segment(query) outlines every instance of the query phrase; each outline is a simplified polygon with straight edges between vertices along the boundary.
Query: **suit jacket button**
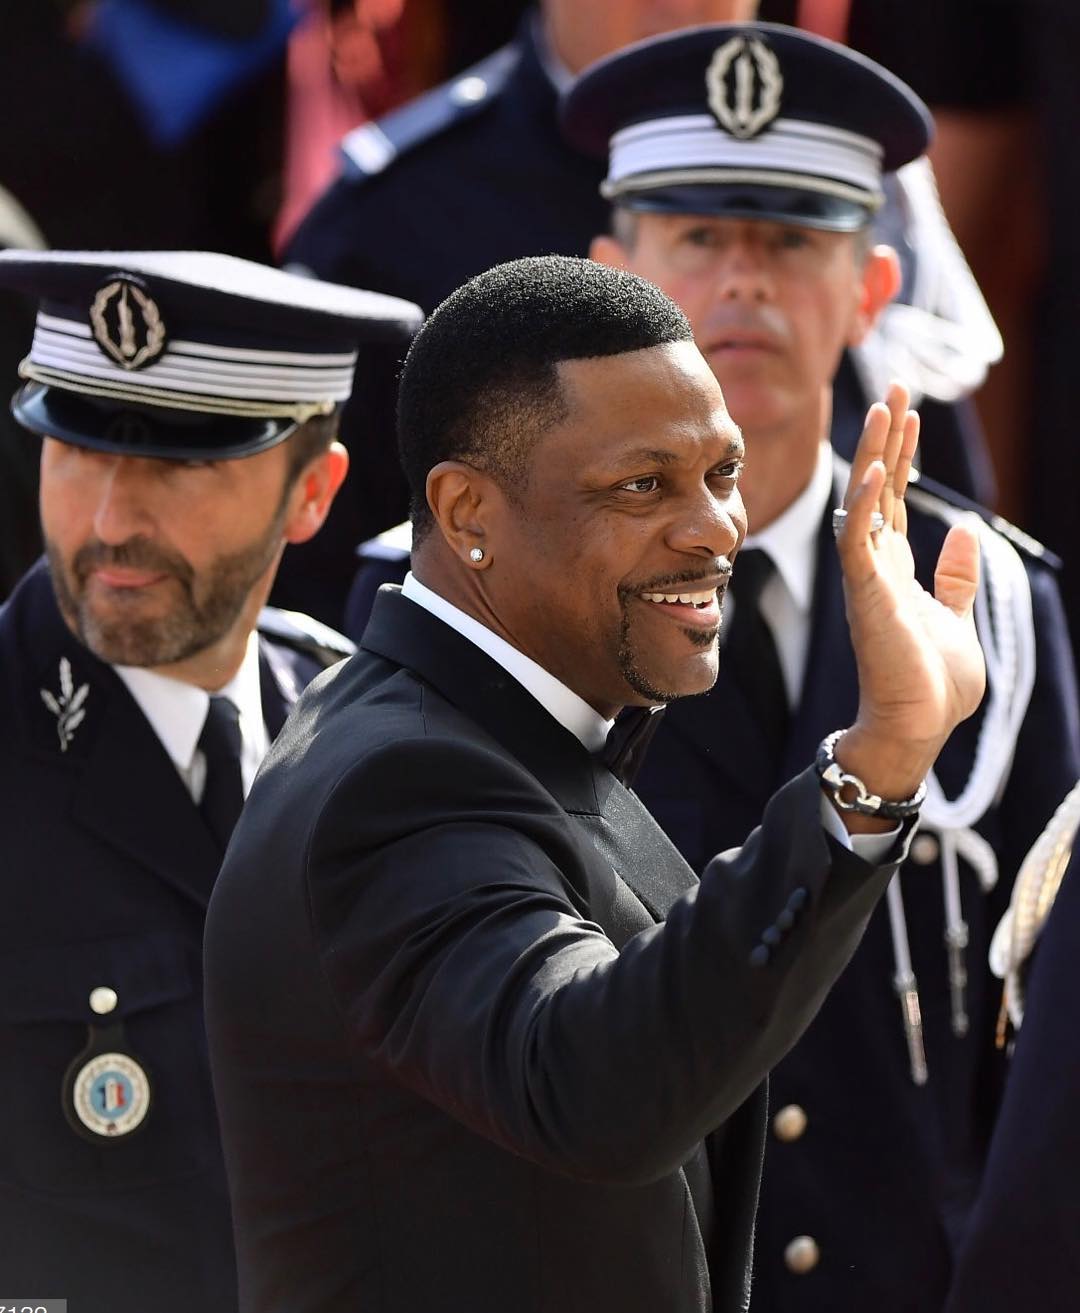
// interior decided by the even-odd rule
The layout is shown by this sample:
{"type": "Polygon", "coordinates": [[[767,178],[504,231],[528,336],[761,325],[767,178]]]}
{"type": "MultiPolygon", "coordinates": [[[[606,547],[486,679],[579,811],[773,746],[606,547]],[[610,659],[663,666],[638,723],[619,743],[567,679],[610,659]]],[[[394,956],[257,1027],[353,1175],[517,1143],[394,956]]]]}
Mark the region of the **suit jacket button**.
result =
{"type": "Polygon", "coordinates": [[[778,915],[776,919],[776,924],[779,929],[785,933],[791,930],[795,921],[795,912],[786,906],[778,915]]]}
{"type": "Polygon", "coordinates": [[[762,943],[756,946],[749,955],[749,962],[752,967],[759,968],[767,965],[771,956],[771,951],[768,946],[762,943]]]}
{"type": "Polygon", "coordinates": [[[780,944],[782,937],[781,931],[775,925],[767,927],[762,933],[761,938],[762,943],[773,949],[780,944]]]}
{"type": "Polygon", "coordinates": [[[915,836],[912,842],[910,850],[910,856],[913,862],[922,865],[930,865],[938,859],[940,849],[938,840],[932,835],[928,833],[922,833],[915,836]]]}
{"type": "Polygon", "coordinates": [[[799,1275],[807,1274],[816,1267],[820,1259],[820,1249],[813,1237],[805,1235],[794,1237],[784,1249],[784,1263],[790,1271],[799,1275]]]}
{"type": "Polygon", "coordinates": [[[805,888],[800,886],[793,890],[787,901],[787,908],[793,913],[797,915],[805,906],[809,896],[808,892],[805,888]]]}
{"type": "Polygon", "coordinates": [[[799,1104],[790,1104],[780,1108],[773,1118],[773,1130],[777,1139],[785,1143],[791,1143],[800,1139],[806,1130],[808,1123],[808,1118],[804,1109],[799,1104]]]}

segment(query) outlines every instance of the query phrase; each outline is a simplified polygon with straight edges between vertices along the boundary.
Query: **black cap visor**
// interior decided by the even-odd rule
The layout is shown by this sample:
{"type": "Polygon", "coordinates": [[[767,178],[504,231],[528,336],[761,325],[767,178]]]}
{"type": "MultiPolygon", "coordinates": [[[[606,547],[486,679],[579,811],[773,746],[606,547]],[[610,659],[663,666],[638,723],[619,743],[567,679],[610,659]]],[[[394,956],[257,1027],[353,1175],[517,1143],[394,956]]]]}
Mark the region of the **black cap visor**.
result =
{"type": "Polygon", "coordinates": [[[243,458],[271,448],[289,437],[300,424],[295,418],[241,417],[188,411],[79,395],[33,382],[23,386],[14,396],[11,408],[16,419],[33,433],[91,450],[168,460],[211,461],[243,458]]]}
{"type": "Polygon", "coordinates": [[[663,187],[636,192],[631,190],[613,199],[616,205],[635,211],[737,218],[767,221],[829,231],[854,232],[866,227],[874,215],[871,207],[848,199],[804,189],[754,184],[701,184],[663,187]]]}

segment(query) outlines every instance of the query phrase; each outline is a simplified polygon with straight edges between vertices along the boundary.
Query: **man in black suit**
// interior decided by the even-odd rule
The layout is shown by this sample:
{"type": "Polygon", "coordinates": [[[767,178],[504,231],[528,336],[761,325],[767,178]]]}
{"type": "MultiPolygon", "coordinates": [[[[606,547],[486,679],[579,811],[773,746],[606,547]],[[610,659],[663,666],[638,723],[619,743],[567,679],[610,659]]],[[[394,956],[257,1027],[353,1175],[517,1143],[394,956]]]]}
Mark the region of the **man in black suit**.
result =
{"type": "MultiPolygon", "coordinates": [[[[733,585],[734,614],[717,683],[705,698],[672,706],[636,784],[639,795],[695,870],[751,832],[776,787],[812,762],[820,737],[855,714],[859,687],[830,523],[849,473],[827,441],[833,379],[843,350],[862,341],[897,289],[896,253],[872,242],[870,227],[883,180],[862,166],[877,153],[888,171],[926,148],[926,114],[907,87],[861,57],[782,27],[714,27],[642,45],[585,76],[566,101],[567,126],[576,139],[611,148],[612,233],[593,242],[593,255],[654,281],[685,310],[747,443],[743,489],[752,529],[733,585]],[[744,77],[751,103],[771,69],[772,109],[749,135],[737,136],[736,102],[721,95],[744,77]],[[709,77],[723,63],[729,81],[709,77]]],[[[1003,1063],[993,1043],[998,993],[986,967],[987,948],[1021,859],[1080,767],[1073,661],[1052,561],[1025,535],[983,513],[978,523],[984,570],[978,608],[991,678],[985,706],[945,745],[909,861],[817,1019],[772,1075],[773,1112],[755,1246],[754,1310],[789,1313],[938,1313],[946,1296],[955,1253],[976,1191],[996,1110],[1003,1063]]],[[[907,531],[919,577],[928,587],[948,525],[976,507],[924,480],[907,497],[907,531]]]]}
{"type": "Polygon", "coordinates": [[[24,577],[0,613],[0,783],[6,986],[0,1010],[0,1044],[11,1075],[0,1103],[0,1275],[6,1288],[37,1300],[60,1296],[85,1313],[174,1313],[195,1308],[231,1313],[237,1304],[228,1199],[213,1106],[202,1021],[201,944],[206,905],[233,823],[263,755],[306,682],[351,646],[305,617],[261,609],[284,545],[316,533],[345,471],[345,452],[333,442],[334,407],[348,392],[356,343],[366,336],[406,335],[418,321],[414,307],[299,279],[223,256],[167,253],[8,253],[0,254],[0,287],[32,293],[43,302],[14,410],[17,420],[43,439],[41,507],[47,558],[24,577]]]}
{"type": "MultiPolygon", "coordinates": [[[[901,505],[915,440],[914,419],[873,407],[838,530],[863,688],[854,727],[822,746],[822,762],[780,792],[744,850],[718,858],[699,881],[599,754],[620,706],[651,707],[709,687],[716,675],[720,601],[746,526],[738,490],[742,441],[681,311],[645,281],[582,260],[549,257],[515,262],[477,277],[441,306],[415,340],[402,377],[399,436],[414,501],[414,575],[380,596],[358,657],[313,684],[269,755],[216,885],[207,924],[207,1022],[234,1208],[242,1309],[333,1312],[375,1303],[384,1310],[695,1310],[743,1308],[765,1117],[764,1075],[812,1017],[907,845],[892,821],[915,814],[918,786],[946,735],[980,698],[984,677],[970,612],[977,574],[974,538],[957,527],[942,552],[936,604],[911,584],[901,505]]],[[[641,745],[631,736],[614,744],[618,766],[641,745]]]]}

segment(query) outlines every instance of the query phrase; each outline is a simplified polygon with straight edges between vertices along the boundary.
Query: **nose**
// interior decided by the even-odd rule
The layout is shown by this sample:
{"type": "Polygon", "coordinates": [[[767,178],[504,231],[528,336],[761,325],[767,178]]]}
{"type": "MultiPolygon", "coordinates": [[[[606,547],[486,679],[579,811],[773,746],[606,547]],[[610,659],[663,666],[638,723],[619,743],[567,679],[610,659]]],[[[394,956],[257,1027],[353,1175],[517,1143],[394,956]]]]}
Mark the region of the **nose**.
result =
{"type": "Polygon", "coordinates": [[[747,303],[765,303],[772,299],[773,291],[772,277],[760,251],[752,243],[742,240],[730,242],[718,265],[715,281],[715,294],[719,301],[739,301],[747,303]]]}
{"type": "Polygon", "coordinates": [[[97,487],[97,497],[93,522],[95,534],[104,543],[118,545],[140,534],[148,533],[152,524],[146,485],[147,476],[145,460],[123,456],[107,456],[102,459],[97,487]]]}
{"type": "Polygon", "coordinates": [[[711,560],[721,557],[730,557],[738,548],[746,534],[746,514],[738,488],[719,498],[708,485],[703,483],[696,495],[687,498],[680,504],[668,525],[666,535],[667,546],[678,553],[711,560]]]}

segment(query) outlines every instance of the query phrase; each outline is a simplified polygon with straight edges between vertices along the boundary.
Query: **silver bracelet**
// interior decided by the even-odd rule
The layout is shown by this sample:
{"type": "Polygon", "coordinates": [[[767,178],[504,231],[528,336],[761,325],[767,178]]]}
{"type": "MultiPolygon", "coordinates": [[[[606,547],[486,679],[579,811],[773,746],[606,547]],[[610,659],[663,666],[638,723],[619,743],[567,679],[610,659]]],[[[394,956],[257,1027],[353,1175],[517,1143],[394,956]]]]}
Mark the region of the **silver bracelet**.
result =
{"type": "Polygon", "coordinates": [[[839,730],[827,736],[820,745],[816,755],[815,766],[820,779],[837,807],[841,810],[888,819],[905,820],[917,814],[926,796],[927,791],[926,782],[922,781],[912,797],[901,801],[887,801],[869,792],[861,779],[843,770],[835,758],[835,746],[847,731],[839,730]]]}

